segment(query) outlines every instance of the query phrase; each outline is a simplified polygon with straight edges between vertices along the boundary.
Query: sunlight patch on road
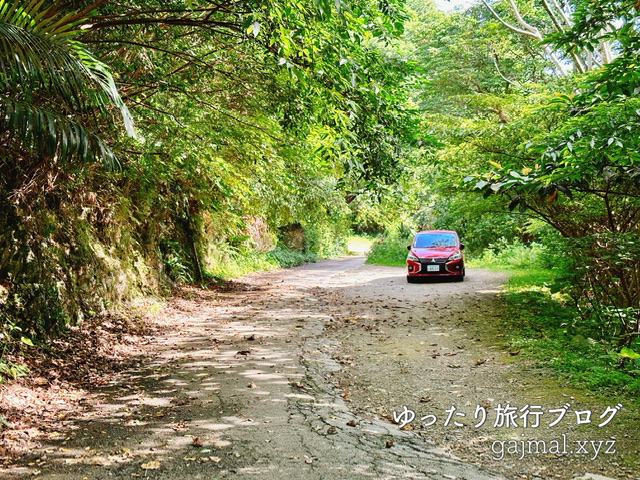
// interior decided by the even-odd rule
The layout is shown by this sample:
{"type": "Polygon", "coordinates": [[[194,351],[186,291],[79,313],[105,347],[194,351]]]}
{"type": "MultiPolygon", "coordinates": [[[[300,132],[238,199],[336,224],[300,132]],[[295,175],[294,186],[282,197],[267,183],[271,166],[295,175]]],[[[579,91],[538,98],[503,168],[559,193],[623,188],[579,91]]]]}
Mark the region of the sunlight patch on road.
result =
{"type": "Polygon", "coordinates": [[[496,289],[486,289],[484,290],[476,290],[475,293],[482,294],[488,294],[492,295],[499,294],[503,291],[496,289]]]}

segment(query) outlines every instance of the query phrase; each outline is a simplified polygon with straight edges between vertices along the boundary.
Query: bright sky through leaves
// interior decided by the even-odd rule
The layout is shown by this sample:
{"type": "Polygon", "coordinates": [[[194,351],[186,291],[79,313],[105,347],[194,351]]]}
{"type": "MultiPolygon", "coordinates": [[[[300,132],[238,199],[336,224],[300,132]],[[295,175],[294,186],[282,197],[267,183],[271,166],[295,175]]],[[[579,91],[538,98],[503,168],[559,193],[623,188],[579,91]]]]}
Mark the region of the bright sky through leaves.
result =
{"type": "Polygon", "coordinates": [[[460,7],[463,9],[469,6],[474,3],[473,0],[434,0],[437,7],[441,10],[446,11],[450,11],[460,7]]]}

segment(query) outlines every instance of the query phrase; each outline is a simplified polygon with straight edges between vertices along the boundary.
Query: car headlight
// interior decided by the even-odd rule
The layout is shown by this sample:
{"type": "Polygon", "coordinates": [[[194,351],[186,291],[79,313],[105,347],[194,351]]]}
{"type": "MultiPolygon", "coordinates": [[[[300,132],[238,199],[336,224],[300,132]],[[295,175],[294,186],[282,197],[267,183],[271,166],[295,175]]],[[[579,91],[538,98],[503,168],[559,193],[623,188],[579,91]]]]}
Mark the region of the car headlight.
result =
{"type": "Polygon", "coordinates": [[[456,252],[448,258],[448,261],[451,261],[458,260],[462,258],[462,254],[460,252],[456,252]]]}
{"type": "Polygon", "coordinates": [[[414,261],[419,262],[419,257],[416,256],[413,252],[409,252],[408,257],[407,255],[407,260],[411,260],[414,261]]]}

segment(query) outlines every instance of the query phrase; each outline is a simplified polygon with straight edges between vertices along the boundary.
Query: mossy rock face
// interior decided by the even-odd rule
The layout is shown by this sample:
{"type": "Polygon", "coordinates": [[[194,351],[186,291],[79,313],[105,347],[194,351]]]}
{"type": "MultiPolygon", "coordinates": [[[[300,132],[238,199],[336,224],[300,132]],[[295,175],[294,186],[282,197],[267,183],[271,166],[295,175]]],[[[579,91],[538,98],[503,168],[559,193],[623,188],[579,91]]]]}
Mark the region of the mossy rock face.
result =
{"type": "Polygon", "coordinates": [[[307,241],[305,229],[303,227],[300,223],[293,223],[279,228],[278,236],[280,241],[286,248],[297,251],[305,251],[307,247],[307,241]]]}
{"type": "MultiPolygon", "coordinates": [[[[250,237],[253,248],[258,252],[269,252],[275,249],[277,239],[270,229],[268,224],[265,218],[258,216],[249,216],[245,218],[247,235],[250,237]]],[[[304,245],[304,237],[302,241],[304,245]]]]}
{"type": "Polygon", "coordinates": [[[14,286],[10,291],[2,310],[2,316],[14,320],[18,319],[18,325],[27,336],[40,338],[54,335],[66,327],[69,323],[69,318],[65,311],[61,298],[60,292],[55,285],[45,284],[23,283],[14,286]]]}
{"type": "Polygon", "coordinates": [[[76,291],[82,277],[95,260],[78,229],[69,229],[68,222],[62,222],[48,211],[42,210],[37,218],[31,217],[25,222],[12,205],[5,204],[0,222],[0,280],[6,292],[4,300],[0,305],[0,316],[18,326],[28,335],[34,337],[46,337],[54,335],[82,317],[87,309],[88,292],[95,291],[93,286],[89,286],[84,294],[76,291]]]}
{"type": "Polygon", "coordinates": [[[20,219],[16,214],[13,206],[7,202],[0,199],[0,280],[9,281],[13,278],[28,275],[28,271],[33,269],[34,266],[30,261],[34,258],[27,242],[27,233],[22,227],[20,219]]]}
{"type": "Polygon", "coordinates": [[[58,334],[69,326],[82,320],[85,316],[105,313],[107,305],[116,306],[141,294],[157,294],[166,282],[162,274],[160,254],[155,245],[149,245],[147,250],[136,240],[138,224],[134,221],[131,210],[119,208],[110,222],[104,223],[86,213],[79,202],[56,202],[53,209],[43,201],[31,209],[27,215],[5,197],[0,202],[0,281],[3,293],[0,299],[0,328],[10,323],[19,326],[25,334],[35,338],[46,338],[58,334]]]}

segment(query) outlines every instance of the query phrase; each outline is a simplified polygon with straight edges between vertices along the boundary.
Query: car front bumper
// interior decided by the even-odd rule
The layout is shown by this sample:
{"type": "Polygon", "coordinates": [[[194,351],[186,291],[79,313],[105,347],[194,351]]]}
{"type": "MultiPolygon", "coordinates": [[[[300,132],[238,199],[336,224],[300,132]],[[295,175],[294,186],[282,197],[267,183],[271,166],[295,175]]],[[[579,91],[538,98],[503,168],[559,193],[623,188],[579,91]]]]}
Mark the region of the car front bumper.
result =
{"type": "Polygon", "coordinates": [[[431,276],[456,276],[463,275],[464,271],[464,261],[461,259],[450,261],[446,261],[446,259],[421,259],[421,261],[407,260],[408,276],[422,276],[426,277],[431,276]]]}

